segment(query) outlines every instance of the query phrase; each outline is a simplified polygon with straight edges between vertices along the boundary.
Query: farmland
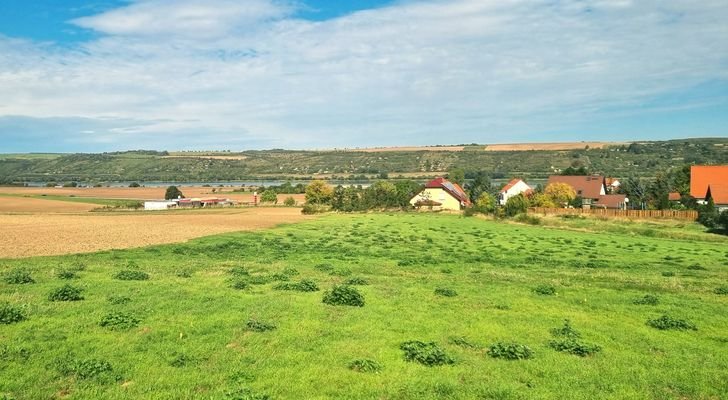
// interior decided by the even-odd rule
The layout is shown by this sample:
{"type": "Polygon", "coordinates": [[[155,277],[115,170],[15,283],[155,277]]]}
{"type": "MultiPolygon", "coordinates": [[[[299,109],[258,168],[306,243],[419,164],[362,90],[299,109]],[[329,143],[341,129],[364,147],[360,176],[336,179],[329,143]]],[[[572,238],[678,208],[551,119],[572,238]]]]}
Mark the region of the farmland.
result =
{"type": "Polygon", "coordinates": [[[689,225],[687,238],[680,237],[676,223],[630,223],[602,230],[601,221],[557,219],[535,226],[448,215],[397,213],[332,215],[263,231],[228,233],[180,243],[88,254],[1,260],[0,304],[7,303],[25,318],[0,329],[0,394],[19,399],[64,397],[74,399],[170,398],[249,399],[337,398],[366,399],[529,399],[578,398],[635,399],[719,399],[728,391],[727,316],[728,241],[689,225]],[[324,292],[349,281],[363,297],[363,307],[323,304],[324,292]],[[57,290],[67,284],[82,291],[57,290]],[[33,283],[20,282],[27,272],[33,283]]]}

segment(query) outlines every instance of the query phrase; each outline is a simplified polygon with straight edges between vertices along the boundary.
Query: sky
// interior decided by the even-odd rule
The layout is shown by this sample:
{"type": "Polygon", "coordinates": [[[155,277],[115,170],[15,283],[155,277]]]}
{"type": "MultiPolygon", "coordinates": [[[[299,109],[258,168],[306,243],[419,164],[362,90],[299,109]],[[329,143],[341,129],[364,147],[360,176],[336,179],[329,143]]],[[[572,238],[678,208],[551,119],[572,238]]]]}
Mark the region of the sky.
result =
{"type": "Polygon", "coordinates": [[[728,137],[728,1],[720,0],[77,0],[0,0],[0,152],[93,152],[138,149],[181,150],[308,149],[475,143],[656,140],[691,137],[728,137]]]}

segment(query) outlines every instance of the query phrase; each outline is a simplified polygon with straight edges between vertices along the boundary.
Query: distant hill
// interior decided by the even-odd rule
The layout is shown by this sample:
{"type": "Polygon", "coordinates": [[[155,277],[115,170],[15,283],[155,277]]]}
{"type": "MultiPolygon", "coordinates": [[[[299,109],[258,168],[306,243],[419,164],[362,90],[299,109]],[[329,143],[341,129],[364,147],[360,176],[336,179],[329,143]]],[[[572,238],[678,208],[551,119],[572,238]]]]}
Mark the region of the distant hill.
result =
{"type": "Polygon", "coordinates": [[[542,179],[565,168],[585,166],[591,171],[619,177],[632,176],[653,177],[658,172],[686,164],[728,164],[728,138],[701,138],[663,141],[624,143],[590,142],[535,144],[437,146],[363,149],[307,150],[271,150],[232,152],[195,152],[137,151],[94,154],[0,154],[0,183],[37,182],[63,182],[164,181],[191,182],[244,180],[260,178],[273,179],[308,179],[318,177],[340,179],[373,178],[386,175],[390,178],[407,177],[424,179],[457,168],[470,172],[481,170],[487,171],[495,178],[521,177],[529,179],[542,179]]]}

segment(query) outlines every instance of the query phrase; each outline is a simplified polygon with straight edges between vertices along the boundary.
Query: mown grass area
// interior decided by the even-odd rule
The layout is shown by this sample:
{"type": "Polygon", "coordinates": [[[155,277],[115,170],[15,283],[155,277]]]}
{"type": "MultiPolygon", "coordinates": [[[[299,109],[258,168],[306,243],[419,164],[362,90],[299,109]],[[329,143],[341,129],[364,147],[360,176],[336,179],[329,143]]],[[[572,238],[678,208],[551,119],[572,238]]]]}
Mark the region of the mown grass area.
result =
{"type": "Polygon", "coordinates": [[[547,399],[558,398],[645,399],[718,399],[728,393],[728,313],[728,248],[724,243],[578,231],[502,223],[452,215],[412,214],[335,215],[267,231],[219,235],[180,244],[84,255],[1,261],[0,303],[21,313],[23,319],[0,326],[0,396],[22,399],[61,397],[81,399],[98,398],[320,399],[331,398],[370,399],[547,399]],[[362,294],[364,303],[349,290],[331,290],[343,285],[362,294]]]}

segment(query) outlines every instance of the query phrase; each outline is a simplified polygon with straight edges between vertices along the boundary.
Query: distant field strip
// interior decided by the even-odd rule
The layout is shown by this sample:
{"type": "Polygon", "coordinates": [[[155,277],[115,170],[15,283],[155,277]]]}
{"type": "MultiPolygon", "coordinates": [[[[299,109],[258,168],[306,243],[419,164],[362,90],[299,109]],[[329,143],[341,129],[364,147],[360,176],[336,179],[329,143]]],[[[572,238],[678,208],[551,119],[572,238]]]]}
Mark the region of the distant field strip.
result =
{"type": "MultiPolygon", "coordinates": [[[[204,212],[182,210],[165,212],[139,212],[126,214],[32,214],[18,215],[12,214],[0,215],[0,225],[3,229],[3,239],[0,243],[0,258],[15,258],[46,255],[55,255],[90,252],[102,250],[138,247],[155,244],[183,242],[193,238],[227,232],[252,230],[272,227],[281,223],[294,222],[305,219],[298,208],[262,208],[212,210],[204,212]]],[[[97,206],[78,203],[66,203],[70,207],[81,207],[94,208],[97,206]]],[[[64,203],[46,200],[37,200],[38,202],[64,203]]],[[[31,202],[36,199],[16,199],[31,202]]],[[[88,211],[86,208],[75,211],[88,211]]]]}
{"type": "Polygon", "coordinates": [[[484,151],[522,151],[539,150],[543,151],[564,150],[569,150],[584,149],[587,145],[591,149],[599,149],[612,146],[626,145],[630,143],[618,142],[565,142],[563,143],[531,143],[509,144],[495,144],[487,145],[484,151]]]}
{"type": "MultiPolygon", "coordinates": [[[[89,211],[100,206],[94,204],[78,202],[65,201],[11,196],[0,196],[0,213],[34,213],[38,212],[47,213],[73,213],[89,211]]],[[[8,228],[5,224],[1,224],[4,231],[8,228]]],[[[1,222],[4,216],[0,216],[1,222]]],[[[7,235],[8,231],[3,233],[7,235]]]]}

